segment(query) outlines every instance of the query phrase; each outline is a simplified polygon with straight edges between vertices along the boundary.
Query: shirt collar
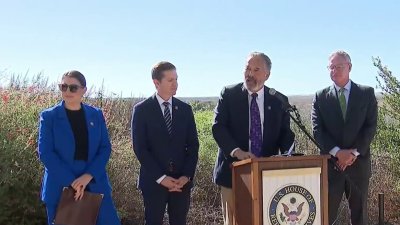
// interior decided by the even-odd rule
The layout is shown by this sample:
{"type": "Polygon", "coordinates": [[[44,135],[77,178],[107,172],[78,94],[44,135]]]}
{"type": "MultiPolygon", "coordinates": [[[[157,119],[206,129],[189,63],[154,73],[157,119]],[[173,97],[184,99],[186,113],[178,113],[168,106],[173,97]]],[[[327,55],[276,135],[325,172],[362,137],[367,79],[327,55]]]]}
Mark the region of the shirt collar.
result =
{"type": "MultiPolygon", "coordinates": [[[[258,96],[257,95],[257,99],[263,99],[264,97],[264,85],[260,90],[256,92],[258,96]]],[[[248,93],[249,97],[250,96],[254,93],[250,91],[249,91],[246,86],[246,89],[248,93]]]]}
{"type": "MultiPolygon", "coordinates": [[[[350,91],[351,87],[351,80],[349,79],[348,83],[343,87],[345,90],[350,91]]],[[[342,88],[340,87],[334,83],[334,84],[336,91],[338,91],[342,88]]]]}
{"type": "Polygon", "coordinates": [[[156,97],[159,104],[160,105],[161,105],[165,102],[169,102],[172,107],[172,97],[171,97],[166,101],[159,96],[157,92],[156,97]]]}

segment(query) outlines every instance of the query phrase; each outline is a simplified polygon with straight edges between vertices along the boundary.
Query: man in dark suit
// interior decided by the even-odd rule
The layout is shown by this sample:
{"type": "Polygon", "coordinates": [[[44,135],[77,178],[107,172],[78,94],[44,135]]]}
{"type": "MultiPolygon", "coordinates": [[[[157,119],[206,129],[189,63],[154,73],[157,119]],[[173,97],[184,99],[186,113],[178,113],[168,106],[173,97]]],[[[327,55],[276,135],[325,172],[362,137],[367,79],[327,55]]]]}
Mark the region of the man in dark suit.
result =
{"type": "MultiPolygon", "coordinates": [[[[245,82],[225,87],[222,91],[218,104],[215,110],[215,120],[212,129],[213,135],[219,147],[213,178],[214,182],[221,187],[221,201],[225,225],[231,225],[233,216],[232,167],[233,162],[249,158],[260,157],[266,157],[293,150],[294,146],[294,135],[290,128],[290,118],[288,112],[283,109],[283,103],[275,96],[269,94],[269,88],[263,85],[270,75],[271,62],[268,56],[263,53],[253,52],[248,56],[244,74],[244,78],[245,82]]],[[[282,100],[287,101],[286,97],[282,95],[285,99],[282,100]]]]}
{"type": "Polygon", "coordinates": [[[345,51],[337,51],[330,56],[328,68],[331,78],[334,83],[333,85],[317,92],[313,101],[312,114],[312,118],[313,134],[317,141],[322,146],[321,154],[330,154],[333,158],[328,168],[329,186],[329,223],[334,225],[337,218],[338,210],[344,192],[348,200],[351,213],[351,225],[364,225],[368,224],[368,219],[367,204],[369,179],[371,175],[370,145],[376,132],[377,120],[377,103],[373,88],[357,84],[353,82],[349,79],[349,74],[352,68],[350,56],[345,51]]]}
{"type": "Polygon", "coordinates": [[[193,185],[192,181],[194,176],[198,158],[198,153],[199,145],[195,122],[191,106],[173,97],[176,93],[177,87],[177,75],[175,66],[168,62],[160,62],[153,67],[152,74],[152,78],[157,91],[153,96],[135,105],[132,118],[132,138],[134,151],[141,165],[138,185],[142,192],[145,210],[145,225],[162,225],[166,206],[168,206],[169,221],[171,225],[185,225],[190,203],[190,191],[193,185]]]}

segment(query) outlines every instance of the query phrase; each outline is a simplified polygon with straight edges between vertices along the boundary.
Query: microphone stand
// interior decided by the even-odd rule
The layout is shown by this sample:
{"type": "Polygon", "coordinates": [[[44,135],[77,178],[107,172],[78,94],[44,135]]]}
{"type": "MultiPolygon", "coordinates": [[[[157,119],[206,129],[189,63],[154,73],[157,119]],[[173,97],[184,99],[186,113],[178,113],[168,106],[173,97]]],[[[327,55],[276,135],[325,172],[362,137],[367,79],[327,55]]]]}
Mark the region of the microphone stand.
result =
{"type": "MultiPolygon", "coordinates": [[[[301,118],[296,106],[295,105],[291,105],[287,102],[284,106],[283,104],[284,109],[286,108],[285,112],[288,112],[290,117],[303,132],[317,147],[320,151],[322,151],[322,147],[310,134],[305,127],[301,120],[301,118]],[[296,118],[290,113],[292,112],[295,114],[296,118]]],[[[336,161],[332,157],[327,161],[333,164],[334,169],[338,171],[343,174],[347,182],[349,182],[350,186],[354,187],[358,193],[360,190],[356,184],[351,180],[346,172],[341,170],[336,161]]]]}
{"type": "Polygon", "coordinates": [[[322,150],[322,146],[315,140],[307,130],[303,123],[302,122],[300,115],[295,105],[291,106],[293,105],[288,104],[286,111],[290,113],[289,114],[290,117],[303,132],[317,147],[320,151],[322,150]],[[291,113],[291,112],[295,113],[296,119],[291,113]]]}

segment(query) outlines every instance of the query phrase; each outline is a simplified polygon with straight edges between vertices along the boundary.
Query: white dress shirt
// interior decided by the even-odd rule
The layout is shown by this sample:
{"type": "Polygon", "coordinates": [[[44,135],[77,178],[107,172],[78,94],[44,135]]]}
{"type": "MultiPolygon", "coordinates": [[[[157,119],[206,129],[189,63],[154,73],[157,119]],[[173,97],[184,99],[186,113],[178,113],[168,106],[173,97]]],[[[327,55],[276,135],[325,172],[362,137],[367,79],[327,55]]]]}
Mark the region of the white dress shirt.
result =
{"type": "MultiPolygon", "coordinates": [[[[343,91],[346,101],[346,109],[348,108],[347,105],[348,105],[349,97],[351,89],[351,80],[349,80],[347,84],[343,87],[344,91],[344,93],[343,91]]],[[[337,152],[341,149],[337,146],[335,146],[335,147],[331,149],[329,153],[333,156],[336,156],[337,152]]],[[[339,90],[342,88],[335,84],[334,85],[337,98],[339,98],[339,90]]],[[[356,150],[358,149],[355,149],[352,151],[353,155],[357,156],[361,154],[356,150]]]]}
{"type": "MultiPolygon", "coordinates": [[[[264,118],[264,85],[260,90],[256,92],[258,96],[257,95],[256,101],[259,109],[261,125],[261,131],[263,136],[264,118]]],[[[250,136],[251,120],[251,114],[250,110],[251,102],[253,97],[252,96],[253,92],[250,91],[246,88],[248,92],[248,98],[249,122],[249,134],[250,136]]],[[[240,148],[236,148],[231,152],[230,156],[234,157],[234,153],[240,148]]],[[[249,137],[249,152],[251,152],[251,142],[249,137]]]]}
{"type": "MultiPolygon", "coordinates": [[[[157,99],[161,110],[163,115],[164,115],[164,113],[165,107],[163,103],[165,102],[169,102],[169,105],[168,106],[170,111],[171,117],[171,121],[172,119],[172,97],[171,97],[167,100],[162,99],[158,94],[157,92],[156,97],[157,99]]],[[[163,181],[162,180],[167,176],[165,173],[164,175],[160,177],[160,178],[155,181],[159,184],[163,181]]]]}

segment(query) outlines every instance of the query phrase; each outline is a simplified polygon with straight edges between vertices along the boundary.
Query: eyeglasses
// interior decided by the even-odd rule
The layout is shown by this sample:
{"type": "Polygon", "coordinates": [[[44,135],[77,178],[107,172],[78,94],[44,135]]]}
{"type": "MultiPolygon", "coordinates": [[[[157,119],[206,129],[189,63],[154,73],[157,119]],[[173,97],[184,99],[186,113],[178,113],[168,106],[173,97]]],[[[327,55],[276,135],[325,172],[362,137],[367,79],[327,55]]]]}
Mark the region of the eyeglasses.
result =
{"type": "Polygon", "coordinates": [[[64,84],[60,84],[58,85],[60,90],[60,91],[65,92],[69,89],[71,93],[75,93],[77,92],[79,88],[83,88],[85,87],[75,84],[70,84],[72,85],[64,84]]]}
{"type": "Polygon", "coordinates": [[[347,64],[348,63],[343,63],[345,64],[331,65],[327,66],[327,69],[331,71],[336,70],[340,70],[344,69],[347,64]]]}

